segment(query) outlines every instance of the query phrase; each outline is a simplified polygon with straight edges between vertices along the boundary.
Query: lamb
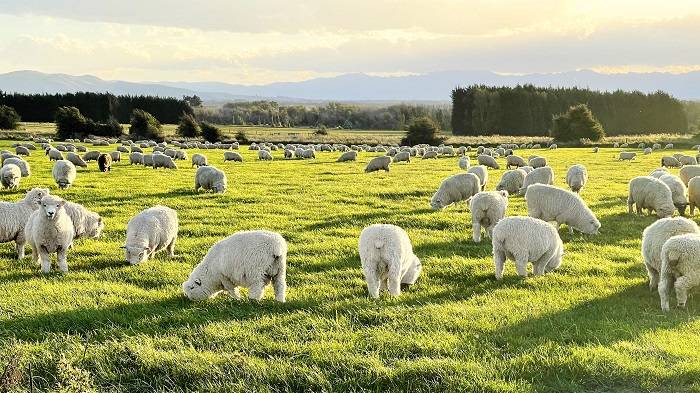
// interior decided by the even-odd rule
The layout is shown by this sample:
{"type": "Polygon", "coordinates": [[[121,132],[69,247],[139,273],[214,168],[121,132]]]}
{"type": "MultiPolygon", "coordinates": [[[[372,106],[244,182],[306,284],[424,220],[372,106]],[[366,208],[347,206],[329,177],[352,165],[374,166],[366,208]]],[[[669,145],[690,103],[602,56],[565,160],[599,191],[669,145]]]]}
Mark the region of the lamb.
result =
{"type": "Polygon", "coordinates": [[[479,165],[482,165],[489,168],[498,169],[500,168],[498,164],[494,158],[490,156],[483,154],[477,156],[477,160],[479,165]]]}
{"type": "Polygon", "coordinates": [[[20,158],[16,158],[12,157],[4,160],[2,164],[3,164],[3,166],[10,164],[16,165],[16,166],[20,168],[21,173],[21,177],[30,177],[31,173],[31,171],[29,163],[20,158]]]}
{"type": "Polygon", "coordinates": [[[224,162],[230,161],[239,162],[243,162],[243,158],[242,157],[238,152],[227,151],[225,152],[224,153],[224,162]]]}
{"type": "Polygon", "coordinates": [[[644,264],[648,274],[650,291],[657,290],[662,263],[661,256],[662,247],[667,240],[674,236],[685,234],[700,234],[700,227],[693,221],[683,217],[666,217],[658,220],[644,229],[642,236],[641,250],[644,264]]]}
{"type": "Polygon", "coordinates": [[[529,159],[529,166],[533,167],[535,169],[547,166],[547,161],[545,157],[542,157],[536,156],[529,159]]]}
{"type": "Polygon", "coordinates": [[[83,160],[87,162],[92,161],[97,161],[100,156],[102,153],[99,151],[88,151],[90,152],[86,152],[83,156],[83,160]]]}
{"type": "Polygon", "coordinates": [[[121,152],[117,151],[114,151],[110,153],[111,158],[113,162],[120,162],[121,160],[121,152]]]}
{"type": "Polygon", "coordinates": [[[95,239],[100,237],[104,228],[104,222],[102,218],[99,214],[88,210],[83,206],[77,203],[66,201],[64,207],[73,225],[74,231],[74,239],[78,239],[82,237],[86,237],[95,239]]]}
{"type": "Polygon", "coordinates": [[[629,214],[633,214],[633,205],[636,205],[637,213],[641,215],[643,208],[647,208],[650,214],[655,210],[658,217],[662,218],[671,216],[675,207],[673,203],[671,190],[665,183],[658,179],[648,176],[640,176],[633,179],[629,182],[629,193],[627,202],[629,214]]]}
{"type": "Polygon", "coordinates": [[[463,156],[462,158],[461,156],[458,162],[458,167],[463,170],[468,170],[470,166],[470,160],[468,156],[463,156]]]}
{"type": "Polygon", "coordinates": [[[685,210],[687,205],[686,192],[687,192],[686,187],[679,177],[671,174],[667,174],[658,178],[662,181],[667,185],[671,191],[672,195],[672,200],[674,205],[677,209],[680,215],[685,215],[685,210]]]}
{"type": "Polygon", "coordinates": [[[665,168],[663,166],[652,171],[649,175],[649,176],[653,177],[658,178],[666,174],[669,174],[669,171],[665,168]]]}
{"type": "Polygon", "coordinates": [[[98,161],[98,167],[101,172],[107,172],[111,171],[112,157],[108,154],[100,154],[97,161],[98,161]]]}
{"type": "Polygon", "coordinates": [[[8,164],[0,168],[0,182],[3,188],[11,189],[13,190],[18,188],[20,183],[21,175],[21,171],[19,167],[13,164],[8,164]]]}
{"type": "Polygon", "coordinates": [[[269,151],[263,150],[262,149],[258,151],[258,159],[260,160],[271,161],[273,160],[273,156],[271,155],[269,151]]]}
{"type": "Polygon", "coordinates": [[[696,176],[700,176],[700,165],[689,165],[681,168],[679,172],[679,176],[685,185],[688,186],[689,182],[692,178],[696,176]]]}
{"type": "Polygon", "coordinates": [[[143,164],[144,161],[143,154],[138,152],[134,152],[129,155],[131,165],[136,165],[143,164]]]}
{"type": "Polygon", "coordinates": [[[68,271],[67,258],[67,252],[72,247],[74,236],[74,228],[72,222],[65,209],[65,201],[57,196],[49,195],[44,195],[41,200],[39,209],[32,211],[24,229],[24,236],[32,249],[32,261],[40,264],[43,273],[49,273],[51,269],[50,253],[57,253],[57,262],[59,270],[64,273],[68,271]]]}
{"type": "Polygon", "coordinates": [[[688,196],[690,208],[690,215],[693,216],[694,214],[695,207],[700,207],[700,177],[690,179],[688,186],[688,196]]]}
{"type": "Polygon", "coordinates": [[[452,204],[462,201],[467,201],[473,196],[481,191],[481,181],[477,175],[473,173],[461,173],[451,176],[443,180],[436,193],[432,196],[430,204],[433,210],[437,210],[442,209],[452,204]]]}
{"type": "Polygon", "coordinates": [[[510,259],[515,262],[517,274],[522,277],[527,277],[527,263],[533,261],[533,275],[540,275],[557,269],[561,264],[564,253],[563,243],[555,227],[544,221],[531,217],[514,216],[501,219],[494,227],[492,233],[492,245],[495,269],[495,276],[498,281],[502,279],[506,259],[510,259]]]}
{"type": "Polygon", "coordinates": [[[30,156],[30,152],[29,149],[24,146],[16,146],[15,149],[15,153],[18,155],[30,156]]]}
{"type": "Polygon", "coordinates": [[[201,188],[205,190],[211,190],[216,193],[224,193],[227,188],[227,178],[224,172],[212,166],[204,166],[198,168],[195,175],[195,192],[201,188]]]}
{"type": "Polygon", "coordinates": [[[548,166],[540,167],[533,170],[527,174],[523,182],[523,186],[519,191],[520,196],[525,194],[529,186],[535,184],[539,184],[552,185],[554,176],[552,168],[548,166]]]}
{"type": "Polygon", "coordinates": [[[527,164],[523,158],[519,156],[514,155],[510,155],[506,157],[506,168],[509,169],[512,167],[518,168],[520,167],[527,166],[527,164]]]}
{"type": "Polygon", "coordinates": [[[390,156],[381,156],[371,159],[365,168],[364,172],[367,173],[382,170],[389,172],[392,159],[390,156]]]}
{"type": "Polygon", "coordinates": [[[527,174],[524,170],[520,169],[516,169],[514,170],[506,171],[502,176],[496,188],[497,192],[498,191],[506,190],[509,194],[514,194],[518,192],[522,187],[525,178],[527,174]]]}
{"type": "Polygon", "coordinates": [[[438,155],[439,154],[435,151],[426,151],[425,154],[422,155],[422,159],[437,159],[438,155]]]}
{"type": "Polygon", "coordinates": [[[64,159],[62,154],[59,150],[52,148],[46,150],[46,155],[50,158],[48,159],[55,161],[64,159]]]}
{"type": "Polygon", "coordinates": [[[342,153],[336,162],[356,161],[357,157],[357,151],[352,150],[342,153]]]}
{"type": "Polygon", "coordinates": [[[700,254],[700,236],[696,233],[673,236],[663,244],[661,251],[661,266],[658,289],[660,297],[661,309],[665,312],[670,311],[669,300],[669,293],[672,285],[675,289],[678,307],[685,307],[688,296],[688,291],[700,283],[700,261],[697,259],[700,254]]]}
{"type": "Polygon", "coordinates": [[[60,189],[66,189],[70,187],[74,182],[77,176],[77,171],[75,166],[70,161],[66,160],[58,160],[54,165],[52,171],[52,175],[56,183],[60,189]]]}
{"type": "Polygon", "coordinates": [[[484,190],[486,185],[488,181],[488,172],[485,166],[481,165],[477,165],[477,166],[470,167],[467,171],[467,173],[472,173],[476,175],[480,180],[481,188],[481,190],[484,190]]]}
{"type": "Polygon", "coordinates": [[[83,167],[87,167],[87,163],[77,154],[76,153],[68,152],[66,156],[66,160],[69,161],[76,166],[83,167]]]}
{"type": "Polygon", "coordinates": [[[588,180],[587,169],[582,164],[576,164],[571,166],[567,172],[566,179],[567,184],[572,191],[578,193],[584,187],[588,180]]]}
{"type": "Polygon", "coordinates": [[[637,153],[635,152],[623,152],[625,151],[619,153],[619,155],[618,160],[622,161],[623,160],[634,160],[636,157],[637,153]]]}
{"type": "Polygon", "coordinates": [[[473,240],[477,243],[481,241],[481,227],[485,229],[487,237],[491,237],[492,231],[497,222],[504,218],[508,205],[508,192],[504,190],[502,191],[480,192],[472,197],[469,206],[472,216],[473,240]]]}
{"type": "Polygon", "coordinates": [[[144,210],[130,220],[127,225],[126,244],[120,248],[125,249],[125,257],[128,263],[132,265],[138,264],[151,258],[159,251],[166,249],[170,257],[174,257],[174,253],[178,230],[178,219],[176,211],[166,206],[158,205],[157,206],[144,210]]]}
{"type": "Polygon", "coordinates": [[[670,156],[663,156],[661,160],[661,166],[666,167],[678,167],[678,168],[682,166],[680,162],[674,157],[670,156]]]}
{"type": "Polygon", "coordinates": [[[399,152],[394,156],[393,161],[394,162],[410,162],[410,152],[408,151],[402,151],[404,152],[399,152]]]}
{"type": "Polygon", "coordinates": [[[153,169],[161,168],[174,169],[178,169],[176,164],[171,157],[163,154],[153,155],[153,169]]]}
{"type": "Polygon", "coordinates": [[[237,299],[242,298],[238,287],[249,288],[248,297],[253,300],[260,301],[264,294],[265,287],[272,282],[276,301],[284,303],[286,299],[286,275],[287,243],[279,233],[260,231],[240,231],[214,244],[200,263],[194,268],[187,281],[182,284],[183,292],[187,298],[194,301],[203,300],[214,297],[224,290],[231,296],[237,299]]]}
{"type": "Polygon", "coordinates": [[[595,215],[587,206],[581,197],[577,194],[551,185],[541,184],[534,184],[527,188],[525,196],[528,212],[528,216],[544,220],[549,222],[552,221],[557,221],[557,228],[562,224],[567,224],[569,227],[569,231],[572,235],[575,229],[586,234],[598,234],[601,225],[595,215]]]}
{"type": "Polygon", "coordinates": [[[362,266],[370,297],[378,300],[380,291],[387,288],[391,296],[399,296],[401,292],[401,284],[414,285],[422,270],[421,260],[413,253],[413,248],[406,232],[400,227],[389,224],[374,224],[364,228],[360,235],[358,248],[362,266]]]}
{"type": "Polygon", "coordinates": [[[207,157],[201,154],[197,153],[194,153],[191,158],[192,166],[200,167],[201,166],[207,166],[208,162],[207,157]]]}

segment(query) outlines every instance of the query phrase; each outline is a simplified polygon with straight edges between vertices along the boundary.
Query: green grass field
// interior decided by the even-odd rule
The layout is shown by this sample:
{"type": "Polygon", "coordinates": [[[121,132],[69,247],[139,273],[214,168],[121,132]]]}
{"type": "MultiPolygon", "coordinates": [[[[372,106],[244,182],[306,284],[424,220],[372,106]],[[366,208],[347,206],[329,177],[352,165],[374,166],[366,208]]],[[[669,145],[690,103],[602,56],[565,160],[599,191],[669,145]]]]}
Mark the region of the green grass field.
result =
{"type": "MultiPolygon", "coordinates": [[[[230,190],[224,195],[193,192],[194,170],[181,161],[178,171],[154,170],[118,162],[109,174],[99,173],[94,164],[80,170],[74,187],[60,192],[50,176],[51,164],[40,150],[28,158],[34,172],[18,192],[0,191],[1,200],[18,200],[32,186],[50,187],[53,193],[99,212],[107,222],[101,240],[79,240],[68,257],[70,273],[42,275],[28,258],[16,262],[12,244],[0,244],[0,367],[2,388],[29,390],[30,374],[36,390],[143,392],[148,391],[427,391],[551,392],[574,391],[675,392],[700,391],[700,298],[691,296],[687,308],[661,313],[657,294],[649,292],[640,253],[641,233],[655,219],[626,214],[626,182],[657,167],[663,151],[626,163],[612,159],[619,150],[562,149],[517,152],[524,157],[537,153],[548,158],[555,171],[555,184],[563,186],[566,169],[575,162],[587,165],[591,181],[581,194],[603,224],[600,236],[570,235],[566,229],[559,231],[567,249],[561,269],[541,277],[520,279],[509,261],[503,282],[494,280],[490,242],[472,243],[470,215],[464,203],[434,213],[427,202],[443,178],[458,172],[456,157],[395,164],[389,173],[362,173],[366,162],[378,153],[361,153],[357,163],[334,163],[339,153],[320,153],[315,161],[283,161],[278,151],[273,162],[257,162],[255,152],[242,150],[246,163],[223,163],[222,151],[206,150],[210,164],[226,170],[230,190]],[[289,243],[287,304],[274,303],[269,287],[263,302],[236,301],[224,295],[207,302],[191,303],[182,296],[180,285],[214,242],[239,230],[266,229],[280,232],[289,243]],[[393,223],[406,229],[425,268],[417,283],[397,298],[368,299],[356,245],[361,229],[373,223],[393,223]],[[165,204],[179,211],[180,232],[174,260],[162,254],[140,266],[127,266],[121,249],[129,217],[154,204],[165,204]]],[[[509,215],[526,215],[523,197],[510,197],[509,215]]],[[[504,169],[490,171],[487,189],[492,191],[504,169]]],[[[11,141],[1,141],[0,149],[8,149],[11,141]]]]}

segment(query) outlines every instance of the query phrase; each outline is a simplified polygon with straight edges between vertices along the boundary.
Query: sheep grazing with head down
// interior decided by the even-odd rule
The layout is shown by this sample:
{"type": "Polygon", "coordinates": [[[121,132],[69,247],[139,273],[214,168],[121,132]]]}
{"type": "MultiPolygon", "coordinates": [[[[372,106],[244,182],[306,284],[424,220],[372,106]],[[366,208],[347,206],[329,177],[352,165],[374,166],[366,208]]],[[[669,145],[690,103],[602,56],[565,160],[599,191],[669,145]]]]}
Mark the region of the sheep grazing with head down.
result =
{"type": "Polygon", "coordinates": [[[506,168],[509,169],[513,167],[517,168],[527,166],[527,164],[523,158],[519,156],[514,155],[510,155],[506,157],[506,168]]]}
{"type": "Polygon", "coordinates": [[[525,171],[519,168],[519,169],[510,170],[505,172],[502,176],[496,188],[497,192],[498,191],[506,190],[509,194],[516,194],[522,187],[525,178],[527,174],[525,171]]]}
{"type": "Polygon", "coordinates": [[[637,153],[635,152],[620,152],[618,158],[618,160],[622,161],[623,160],[634,160],[636,157],[637,153]]]}
{"type": "Polygon", "coordinates": [[[253,300],[260,301],[263,296],[265,287],[272,282],[276,302],[286,302],[286,275],[287,243],[280,234],[272,232],[259,230],[238,232],[218,242],[211,247],[202,261],[194,268],[187,281],[182,284],[183,291],[186,297],[191,300],[204,300],[215,296],[223,291],[227,291],[229,295],[237,299],[241,298],[239,287],[249,288],[248,297],[253,300]]]}
{"type": "Polygon", "coordinates": [[[55,161],[64,159],[62,153],[58,150],[54,148],[50,148],[48,149],[47,149],[45,154],[49,157],[50,161],[55,161]]]}
{"type": "Polygon", "coordinates": [[[659,178],[662,176],[670,173],[667,168],[661,167],[652,171],[649,175],[649,176],[657,178],[659,178]]]}
{"type": "Polygon", "coordinates": [[[486,167],[482,165],[476,165],[478,166],[473,166],[468,169],[466,173],[472,173],[476,175],[480,180],[481,190],[484,190],[486,185],[488,181],[488,171],[486,167]]]}
{"type": "Polygon", "coordinates": [[[142,165],[144,161],[143,157],[143,153],[138,152],[134,152],[129,155],[130,163],[130,165],[142,165]]]}
{"type": "Polygon", "coordinates": [[[100,154],[97,160],[98,164],[98,167],[101,172],[110,172],[111,170],[112,159],[111,155],[107,154],[100,154]]]}
{"type": "Polygon", "coordinates": [[[671,191],[672,195],[672,200],[674,205],[677,209],[680,215],[685,215],[685,210],[688,203],[686,196],[687,190],[685,185],[679,177],[671,174],[666,174],[658,178],[668,186],[671,191]]]}
{"type": "Polygon", "coordinates": [[[420,260],[413,252],[413,248],[406,232],[398,226],[387,224],[375,224],[364,228],[360,235],[359,242],[359,254],[370,297],[375,299],[379,298],[380,290],[387,289],[392,296],[399,296],[401,292],[401,284],[413,285],[420,275],[422,268],[420,260]]]}
{"type": "Polygon", "coordinates": [[[19,167],[13,164],[8,164],[0,168],[0,182],[3,188],[11,189],[13,190],[18,188],[20,183],[21,175],[21,171],[19,167]]]}
{"type": "Polygon", "coordinates": [[[33,211],[24,228],[24,236],[32,249],[32,260],[39,263],[43,273],[49,273],[51,269],[51,263],[50,254],[57,253],[57,262],[60,272],[68,272],[67,253],[72,246],[74,235],[74,226],[64,207],[65,201],[57,196],[45,195],[41,200],[39,209],[33,211]]]}
{"type": "Polygon", "coordinates": [[[0,216],[3,220],[0,220],[0,243],[15,241],[18,259],[24,258],[24,246],[26,242],[24,231],[25,226],[32,212],[39,208],[41,200],[44,196],[49,195],[49,189],[35,188],[27,192],[23,199],[17,202],[0,202],[0,216]]]}
{"type": "Polygon", "coordinates": [[[170,257],[174,256],[175,245],[178,232],[178,219],[177,214],[174,209],[159,205],[154,207],[144,210],[130,220],[127,225],[126,244],[121,248],[125,249],[125,257],[128,263],[132,265],[138,264],[151,258],[159,251],[166,249],[170,257]]]}
{"type": "Polygon", "coordinates": [[[102,153],[99,151],[88,151],[90,152],[86,152],[83,156],[83,160],[87,162],[92,161],[97,161],[100,156],[102,153]]]}
{"type": "Polygon", "coordinates": [[[352,151],[347,151],[341,154],[337,160],[335,161],[338,162],[356,161],[357,157],[357,151],[351,150],[352,151]]]}
{"type": "Polygon", "coordinates": [[[681,168],[679,172],[679,176],[685,185],[688,186],[690,181],[693,177],[700,176],[700,165],[688,165],[681,168]]]}
{"type": "Polygon", "coordinates": [[[540,184],[535,184],[528,187],[525,197],[529,216],[549,222],[553,221],[557,221],[557,228],[562,224],[568,225],[570,233],[574,233],[574,229],[586,234],[598,234],[601,224],[594,214],[587,206],[579,195],[570,191],[550,185],[540,184]]]}
{"type": "Polygon", "coordinates": [[[492,231],[497,222],[504,218],[508,204],[508,191],[503,191],[479,192],[471,198],[469,205],[472,216],[473,240],[477,243],[481,241],[481,229],[484,228],[487,237],[491,237],[492,231]]]}
{"type": "Polygon", "coordinates": [[[588,180],[587,169],[582,164],[576,164],[571,166],[567,172],[566,179],[567,184],[572,191],[578,193],[584,187],[588,180]]]}
{"type": "Polygon", "coordinates": [[[463,170],[468,170],[470,167],[470,160],[468,156],[462,156],[464,157],[460,157],[458,163],[458,167],[463,170]]]}
{"type": "Polygon", "coordinates": [[[212,166],[204,166],[198,168],[195,175],[195,191],[197,191],[201,188],[205,190],[211,190],[215,193],[224,193],[227,188],[227,178],[224,172],[212,166]]]}
{"type": "Polygon", "coordinates": [[[668,167],[679,168],[682,166],[680,162],[674,157],[670,156],[665,156],[661,158],[661,166],[664,167],[668,167]]]}
{"type": "Polygon", "coordinates": [[[394,163],[399,162],[410,162],[410,152],[408,151],[402,151],[404,152],[399,152],[394,156],[393,161],[394,163]]]}
{"type": "Polygon", "coordinates": [[[436,151],[426,151],[425,154],[422,155],[422,159],[437,159],[438,155],[438,152],[436,151]]]}
{"type": "Polygon", "coordinates": [[[479,165],[482,165],[489,168],[495,169],[499,169],[500,167],[499,165],[494,158],[488,155],[482,154],[477,156],[477,161],[479,165]]]}
{"type": "Polygon", "coordinates": [[[121,152],[117,151],[114,151],[109,153],[113,162],[121,162],[121,152]]]}
{"type": "Polygon", "coordinates": [[[208,162],[207,157],[201,154],[197,153],[196,153],[192,155],[191,160],[192,166],[200,167],[201,166],[207,166],[208,162]]]}
{"type": "Polygon", "coordinates": [[[77,171],[75,166],[70,161],[66,160],[58,160],[54,165],[52,171],[53,178],[60,189],[66,189],[70,187],[74,182],[77,176],[77,171]]]}
{"type": "Polygon", "coordinates": [[[230,161],[239,162],[243,162],[243,159],[241,155],[237,152],[236,152],[226,151],[228,152],[224,152],[224,162],[230,161]]]}
{"type": "Polygon", "coordinates": [[[536,168],[527,174],[523,182],[522,188],[518,191],[520,195],[525,195],[528,187],[534,184],[544,184],[549,185],[553,184],[554,175],[551,167],[546,166],[542,167],[536,168]]]}
{"type": "Polygon", "coordinates": [[[271,155],[269,151],[263,150],[262,149],[258,151],[258,159],[261,160],[267,161],[271,161],[273,160],[273,156],[271,155]]]}
{"type": "Polygon", "coordinates": [[[389,156],[379,156],[371,159],[365,168],[364,173],[368,173],[381,170],[388,172],[390,171],[390,165],[393,159],[389,156]]]}
{"type": "Polygon", "coordinates": [[[467,201],[473,196],[481,191],[481,182],[477,175],[473,173],[461,173],[451,176],[443,180],[437,192],[432,196],[430,204],[433,210],[437,210],[442,209],[452,204],[462,201],[467,201]]]}
{"type": "Polygon", "coordinates": [[[15,149],[15,153],[18,155],[30,156],[30,152],[29,149],[24,146],[16,146],[15,149]]]}
{"type": "Polygon", "coordinates": [[[87,163],[77,154],[72,152],[68,152],[66,155],[66,160],[71,162],[71,163],[77,167],[87,167],[87,163]]]}
{"type": "Polygon", "coordinates": [[[29,163],[20,158],[10,157],[3,160],[2,165],[4,166],[10,164],[15,165],[20,168],[21,177],[30,177],[31,171],[29,163]]]}
{"type": "Polygon", "coordinates": [[[564,253],[563,243],[555,227],[544,221],[531,217],[514,216],[501,219],[494,227],[492,233],[492,245],[495,269],[495,276],[497,280],[502,279],[506,259],[514,260],[516,266],[517,274],[522,277],[528,277],[527,266],[528,262],[533,262],[533,275],[540,275],[554,270],[560,266],[564,253]]]}
{"type": "Polygon", "coordinates": [[[66,201],[64,207],[73,225],[74,231],[74,240],[83,237],[96,239],[100,237],[104,228],[104,222],[101,216],[94,212],[90,211],[80,204],[66,201]]]}
{"type": "Polygon", "coordinates": [[[174,169],[178,169],[177,165],[171,157],[163,154],[156,154],[152,156],[153,166],[154,169],[161,168],[174,169]]]}
{"type": "Polygon", "coordinates": [[[672,285],[675,289],[678,307],[685,307],[688,296],[688,291],[700,283],[700,261],[697,256],[700,255],[700,236],[696,233],[673,236],[663,244],[661,251],[661,267],[659,277],[658,293],[660,297],[661,309],[666,312],[670,310],[669,299],[669,293],[672,285]]]}
{"type": "Polygon", "coordinates": [[[547,166],[547,161],[545,157],[544,157],[535,156],[530,158],[528,162],[530,164],[527,166],[531,166],[535,169],[547,166]]]}
{"type": "Polygon", "coordinates": [[[700,229],[696,223],[684,217],[666,217],[658,220],[643,230],[641,247],[642,251],[643,261],[649,277],[649,286],[651,291],[657,290],[661,268],[661,250],[664,243],[670,238],[678,235],[691,233],[696,234],[700,234],[700,229]]]}
{"type": "Polygon", "coordinates": [[[659,218],[670,217],[673,213],[675,207],[673,203],[672,193],[669,187],[662,181],[656,178],[649,176],[640,176],[633,179],[629,182],[629,191],[627,203],[629,213],[633,214],[633,205],[636,205],[637,214],[641,215],[644,208],[648,209],[650,215],[654,210],[659,218]]]}
{"type": "Polygon", "coordinates": [[[154,154],[143,154],[141,158],[142,158],[142,161],[141,162],[143,166],[148,167],[152,167],[153,165],[153,158],[154,154]]]}

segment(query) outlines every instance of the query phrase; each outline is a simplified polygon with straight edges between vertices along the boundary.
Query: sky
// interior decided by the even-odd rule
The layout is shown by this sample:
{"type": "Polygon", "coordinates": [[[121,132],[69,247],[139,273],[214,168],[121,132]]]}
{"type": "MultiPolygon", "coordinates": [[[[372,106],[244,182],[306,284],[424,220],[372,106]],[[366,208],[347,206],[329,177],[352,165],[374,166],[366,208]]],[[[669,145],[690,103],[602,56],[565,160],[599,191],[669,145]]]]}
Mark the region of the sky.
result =
{"type": "Polygon", "coordinates": [[[376,75],[402,75],[455,70],[487,70],[502,73],[560,72],[588,68],[607,73],[638,71],[686,72],[700,69],[700,0],[463,0],[186,0],[0,0],[0,72],[27,70],[76,75],[91,74],[102,78],[135,81],[217,81],[248,84],[294,81],[358,72],[376,75]]]}

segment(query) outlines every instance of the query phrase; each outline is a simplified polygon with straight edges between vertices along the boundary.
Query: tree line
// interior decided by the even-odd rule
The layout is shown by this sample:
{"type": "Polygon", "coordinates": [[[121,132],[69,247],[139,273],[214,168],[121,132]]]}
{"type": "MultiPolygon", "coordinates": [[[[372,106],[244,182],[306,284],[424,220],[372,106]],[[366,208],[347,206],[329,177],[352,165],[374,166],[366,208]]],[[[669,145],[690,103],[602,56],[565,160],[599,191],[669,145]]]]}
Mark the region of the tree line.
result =
{"type": "Polygon", "coordinates": [[[684,133],[688,131],[688,119],[682,102],[661,91],[649,94],[623,91],[601,92],[578,88],[543,88],[527,85],[512,87],[492,87],[481,85],[475,85],[467,87],[457,87],[452,92],[453,103],[451,120],[453,135],[514,135],[545,136],[550,134],[554,117],[579,104],[586,104],[604,128],[606,135],[668,133],[684,133]]]}

